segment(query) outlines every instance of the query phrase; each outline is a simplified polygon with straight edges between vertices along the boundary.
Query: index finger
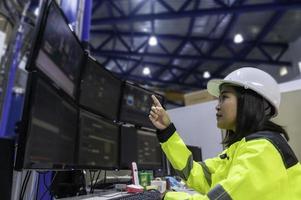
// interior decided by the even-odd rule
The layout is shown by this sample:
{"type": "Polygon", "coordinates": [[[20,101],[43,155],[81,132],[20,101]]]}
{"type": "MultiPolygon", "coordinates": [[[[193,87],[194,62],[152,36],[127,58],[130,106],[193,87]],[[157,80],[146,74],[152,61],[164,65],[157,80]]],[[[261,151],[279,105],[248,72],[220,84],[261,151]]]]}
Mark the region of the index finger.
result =
{"type": "Polygon", "coordinates": [[[155,106],[159,106],[162,107],[161,103],[159,101],[156,97],[155,95],[151,95],[153,102],[155,106]]]}

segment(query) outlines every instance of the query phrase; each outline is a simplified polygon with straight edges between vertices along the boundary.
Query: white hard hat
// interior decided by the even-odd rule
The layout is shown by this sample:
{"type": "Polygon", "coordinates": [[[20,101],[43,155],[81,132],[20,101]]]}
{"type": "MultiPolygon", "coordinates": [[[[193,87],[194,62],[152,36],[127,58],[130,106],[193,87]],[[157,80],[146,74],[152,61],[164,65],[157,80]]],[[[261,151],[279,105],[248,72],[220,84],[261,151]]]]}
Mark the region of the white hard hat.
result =
{"type": "Polygon", "coordinates": [[[210,94],[214,96],[218,97],[220,93],[220,84],[227,83],[243,87],[246,89],[250,89],[254,91],[265,98],[269,103],[274,106],[275,110],[273,117],[277,116],[280,104],[281,99],[279,86],[273,77],[267,73],[263,71],[256,68],[248,67],[244,67],[246,68],[241,68],[236,70],[232,72],[223,79],[214,79],[210,80],[207,84],[207,89],[210,94]]]}

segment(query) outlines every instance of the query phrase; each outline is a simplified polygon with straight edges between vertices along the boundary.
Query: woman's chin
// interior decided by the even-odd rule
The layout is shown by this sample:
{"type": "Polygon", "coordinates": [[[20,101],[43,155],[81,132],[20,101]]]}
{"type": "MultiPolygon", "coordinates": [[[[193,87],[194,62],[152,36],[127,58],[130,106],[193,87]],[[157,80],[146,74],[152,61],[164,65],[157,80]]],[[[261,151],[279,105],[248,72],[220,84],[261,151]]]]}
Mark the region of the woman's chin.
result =
{"type": "Polygon", "coordinates": [[[223,126],[221,122],[217,121],[217,126],[219,129],[223,129],[223,126]]]}
{"type": "Polygon", "coordinates": [[[227,127],[225,126],[226,125],[218,121],[217,123],[217,127],[220,129],[227,129],[227,127]]]}

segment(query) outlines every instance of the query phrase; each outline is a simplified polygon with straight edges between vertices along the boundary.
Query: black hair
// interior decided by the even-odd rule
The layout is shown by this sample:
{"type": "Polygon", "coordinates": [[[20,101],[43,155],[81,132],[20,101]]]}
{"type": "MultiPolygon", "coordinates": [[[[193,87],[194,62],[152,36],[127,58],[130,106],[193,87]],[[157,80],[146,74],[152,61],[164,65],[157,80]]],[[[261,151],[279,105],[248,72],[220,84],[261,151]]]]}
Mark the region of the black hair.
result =
{"type": "MultiPolygon", "coordinates": [[[[275,123],[270,120],[275,113],[274,107],[263,97],[252,90],[237,86],[229,85],[231,84],[226,84],[232,87],[234,89],[237,100],[237,112],[236,121],[235,132],[231,130],[226,130],[226,135],[222,142],[227,148],[232,144],[253,133],[260,131],[271,131],[277,134],[282,134],[286,138],[287,142],[289,139],[288,135],[285,129],[281,126],[275,123]]],[[[223,83],[220,87],[225,86],[223,83]]]]}

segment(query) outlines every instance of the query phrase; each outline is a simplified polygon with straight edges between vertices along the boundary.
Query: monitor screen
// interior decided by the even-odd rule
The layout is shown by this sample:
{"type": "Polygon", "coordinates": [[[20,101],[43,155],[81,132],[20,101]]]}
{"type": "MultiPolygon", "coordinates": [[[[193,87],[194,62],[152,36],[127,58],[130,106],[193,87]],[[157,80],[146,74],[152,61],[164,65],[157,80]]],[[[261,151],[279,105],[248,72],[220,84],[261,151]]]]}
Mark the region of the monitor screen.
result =
{"type": "Polygon", "coordinates": [[[138,169],[158,169],[162,168],[162,151],[158,140],[155,132],[138,129],[131,127],[121,127],[120,146],[120,168],[124,169],[128,169],[131,167],[131,163],[134,161],[137,163],[138,169]]]}
{"type": "Polygon", "coordinates": [[[35,62],[35,66],[41,71],[49,78],[53,81],[56,86],[63,90],[69,95],[74,98],[75,98],[76,87],[79,79],[80,67],[82,64],[84,56],[84,51],[75,35],[71,30],[65,17],[59,7],[53,2],[52,2],[48,8],[48,13],[44,22],[41,29],[41,41],[39,41],[40,45],[35,62]]]}
{"type": "Polygon", "coordinates": [[[79,144],[79,154],[78,163],[80,167],[87,168],[118,168],[119,148],[119,126],[110,122],[104,120],[98,116],[86,111],[82,110],[81,109],[80,113],[79,144]]]}
{"type": "MultiPolygon", "coordinates": [[[[31,169],[58,169],[67,168],[70,166],[74,165],[76,136],[77,130],[77,122],[78,114],[76,106],[66,101],[57,93],[56,89],[52,87],[40,78],[36,77],[35,82],[32,83],[31,93],[28,101],[28,109],[27,116],[23,116],[23,120],[27,117],[27,122],[25,126],[25,137],[23,137],[24,142],[24,152],[23,161],[20,168],[31,169]]],[[[18,149],[18,153],[22,154],[22,149],[18,149]]]]}
{"type": "Polygon", "coordinates": [[[202,161],[202,152],[200,147],[196,146],[187,145],[187,148],[191,151],[193,158],[193,160],[198,162],[202,161]]]}
{"type": "MultiPolygon", "coordinates": [[[[197,146],[187,145],[187,148],[191,151],[193,158],[193,160],[197,162],[201,162],[202,160],[202,153],[201,148],[197,146]]],[[[170,168],[170,174],[168,175],[178,175],[176,171],[172,166],[168,160],[169,170],[170,168]]]]}
{"type": "Polygon", "coordinates": [[[162,151],[160,145],[160,144],[157,138],[156,133],[148,131],[141,130],[137,130],[137,147],[138,151],[137,164],[144,168],[149,168],[147,167],[154,168],[161,167],[162,165],[162,151]]]}
{"type": "Polygon", "coordinates": [[[120,95],[121,91],[122,81],[118,79],[105,69],[101,64],[97,62],[92,58],[88,56],[83,74],[81,78],[80,95],[80,104],[89,110],[96,113],[106,117],[110,119],[117,120],[119,107],[120,95]]]}
{"type": "MultiPolygon", "coordinates": [[[[120,116],[120,121],[125,122],[132,123],[136,125],[152,128],[155,128],[149,119],[149,112],[153,103],[151,96],[155,92],[150,91],[138,86],[131,84],[127,83],[124,85],[121,105],[120,116]]],[[[163,104],[163,98],[161,95],[155,94],[159,101],[163,104]]]]}

